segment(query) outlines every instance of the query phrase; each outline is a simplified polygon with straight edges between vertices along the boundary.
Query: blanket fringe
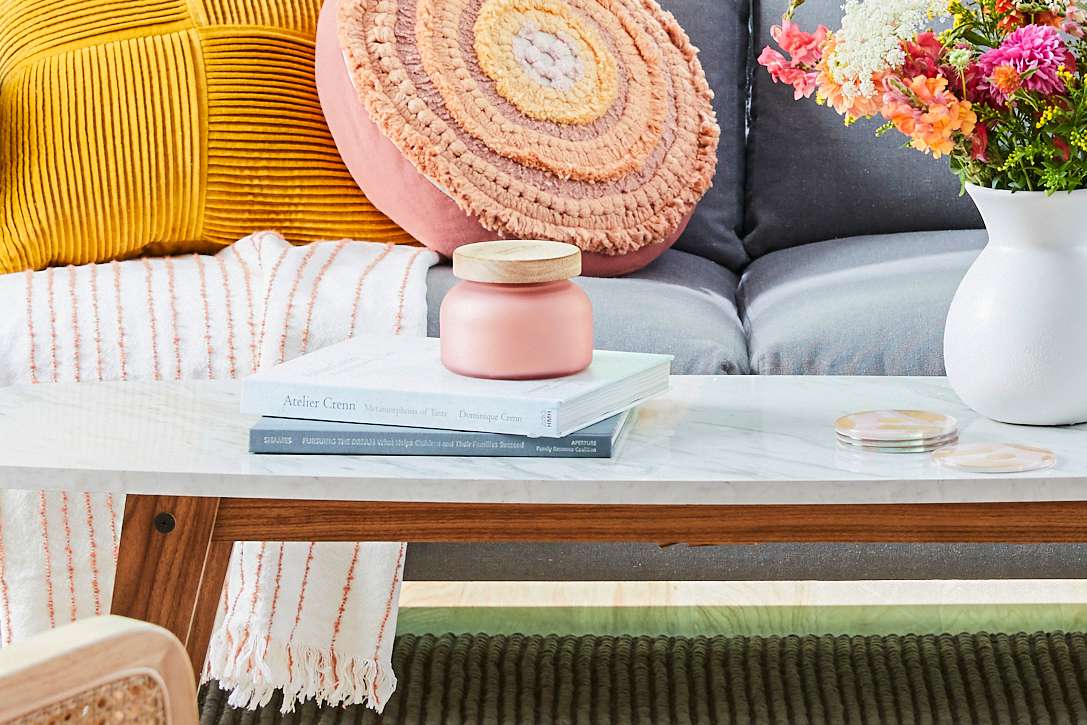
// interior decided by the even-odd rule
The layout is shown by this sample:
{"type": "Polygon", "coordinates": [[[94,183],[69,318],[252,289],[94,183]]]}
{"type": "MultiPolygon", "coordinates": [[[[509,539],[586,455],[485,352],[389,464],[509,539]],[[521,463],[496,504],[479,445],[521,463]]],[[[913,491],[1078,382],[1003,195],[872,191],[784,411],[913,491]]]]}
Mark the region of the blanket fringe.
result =
{"type": "Polygon", "coordinates": [[[243,625],[217,630],[210,644],[208,658],[202,681],[217,680],[222,688],[231,691],[228,701],[231,706],[254,709],[266,706],[278,690],[283,692],[282,714],[293,712],[296,706],[308,700],[315,700],[317,704],[335,706],[361,704],[380,713],[396,688],[395,674],[385,669],[374,659],[344,658],[331,651],[280,642],[249,630],[243,625]]]}

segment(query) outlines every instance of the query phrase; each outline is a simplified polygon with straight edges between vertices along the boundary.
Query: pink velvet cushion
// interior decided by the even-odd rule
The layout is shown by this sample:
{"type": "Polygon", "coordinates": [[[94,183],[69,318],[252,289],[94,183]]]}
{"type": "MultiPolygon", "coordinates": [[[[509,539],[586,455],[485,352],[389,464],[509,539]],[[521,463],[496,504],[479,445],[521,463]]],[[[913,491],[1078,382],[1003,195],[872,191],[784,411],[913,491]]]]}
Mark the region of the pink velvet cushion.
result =
{"type": "MultiPolygon", "coordinates": [[[[433,250],[447,256],[459,245],[481,241],[527,236],[512,222],[506,227],[496,221],[506,210],[497,210],[494,214],[465,212],[464,208],[474,208],[476,200],[458,192],[456,199],[419,170],[416,163],[399,146],[378,125],[363,103],[368,94],[359,92],[368,77],[352,66],[351,54],[344,50],[338,13],[340,0],[326,0],[318,24],[316,58],[317,87],[326,120],[345,164],[370,201],[414,237],[433,250]]],[[[649,264],[677,240],[693,213],[695,203],[708,185],[708,178],[704,184],[698,184],[691,203],[677,211],[681,194],[677,193],[675,203],[664,203],[665,210],[652,219],[656,229],[661,228],[661,219],[674,219],[672,226],[648,241],[644,229],[629,237],[637,241],[623,245],[595,245],[600,251],[594,251],[591,226],[601,224],[598,218],[587,223],[584,235],[579,229],[567,237],[562,229],[543,227],[552,234],[534,233],[531,238],[553,238],[578,244],[583,250],[583,273],[594,276],[613,276],[629,273],[649,264]]],[[[713,143],[709,152],[698,155],[703,167],[695,175],[701,177],[712,176],[717,129],[709,112],[711,127],[705,134],[713,143]]],[[[608,240],[629,238],[605,229],[600,235],[608,240]]],[[[638,200],[641,189],[632,189],[630,196],[638,200]]],[[[369,0],[348,0],[357,6],[369,0]]],[[[568,181],[557,177],[554,186],[568,181]]]]}

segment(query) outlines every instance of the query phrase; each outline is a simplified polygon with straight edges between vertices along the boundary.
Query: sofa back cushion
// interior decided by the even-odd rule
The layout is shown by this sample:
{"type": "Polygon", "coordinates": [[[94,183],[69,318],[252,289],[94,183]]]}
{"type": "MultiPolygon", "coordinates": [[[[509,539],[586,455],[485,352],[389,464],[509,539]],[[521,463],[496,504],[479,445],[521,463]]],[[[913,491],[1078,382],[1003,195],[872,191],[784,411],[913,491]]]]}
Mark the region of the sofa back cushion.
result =
{"type": "Polygon", "coordinates": [[[749,53],[749,3],[744,0],[660,0],[662,7],[673,14],[700,52],[700,60],[715,96],[713,104],[721,130],[716,174],[713,185],[700,202],[686,230],[674,247],[714,260],[739,273],[749,261],[740,240],[743,210],[745,110],[747,95],[747,60],[749,53]]]}
{"type": "MultiPolygon", "coordinates": [[[[960,182],[949,170],[946,158],[938,161],[915,150],[903,148],[904,137],[894,131],[876,139],[875,129],[884,122],[880,117],[845,128],[842,118],[829,108],[818,105],[812,100],[794,102],[792,87],[772,83],[764,68],[754,67],[748,143],[744,245],[752,259],[772,251],[811,242],[859,235],[981,227],[981,220],[969,199],[960,193],[960,182]]],[[[798,10],[796,19],[804,29],[812,30],[822,23],[837,29],[841,16],[841,0],[809,0],[798,10]]],[[[770,26],[778,24],[787,0],[759,0],[755,5],[755,52],[770,42],[770,26]]]]}

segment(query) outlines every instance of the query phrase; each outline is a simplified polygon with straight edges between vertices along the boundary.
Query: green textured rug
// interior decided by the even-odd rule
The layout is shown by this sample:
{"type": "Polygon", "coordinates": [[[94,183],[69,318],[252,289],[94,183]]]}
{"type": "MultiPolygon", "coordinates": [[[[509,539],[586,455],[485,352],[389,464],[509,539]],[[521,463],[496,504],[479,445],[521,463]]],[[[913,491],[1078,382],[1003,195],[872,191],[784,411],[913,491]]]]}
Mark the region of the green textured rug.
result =
{"type": "Polygon", "coordinates": [[[388,724],[575,724],[581,725],[672,724],[889,724],[1087,723],[1087,635],[1082,633],[982,634],[953,635],[761,637],[662,637],[447,635],[401,635],[396,642],[393,665],[400,683],[382,718],[361,707],[317,708],[312,702],[288,715],[280,715],[277,700],[258,712],[229,709],[223,692],[213,686],[202,693],[202,725],[241,725],[249,723],[388,724]]]}

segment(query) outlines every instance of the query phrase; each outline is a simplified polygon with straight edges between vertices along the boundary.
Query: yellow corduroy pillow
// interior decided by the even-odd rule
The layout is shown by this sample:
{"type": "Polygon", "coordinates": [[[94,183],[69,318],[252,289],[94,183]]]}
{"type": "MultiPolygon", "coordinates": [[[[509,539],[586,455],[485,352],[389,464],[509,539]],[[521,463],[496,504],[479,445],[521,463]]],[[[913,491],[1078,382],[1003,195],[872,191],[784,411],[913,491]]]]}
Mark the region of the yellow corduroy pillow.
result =
{"type": "Polygon", "coordinates": [[[10,0],[0,5],[0,272],[103,261],[142,254],[211,251],[258,229],[274,229],[295,242],[344,237],[408,243],[411,238],[367,201],[342,163],[321,112],[313,75],[314,39],[320,0],[10,0]]]}

